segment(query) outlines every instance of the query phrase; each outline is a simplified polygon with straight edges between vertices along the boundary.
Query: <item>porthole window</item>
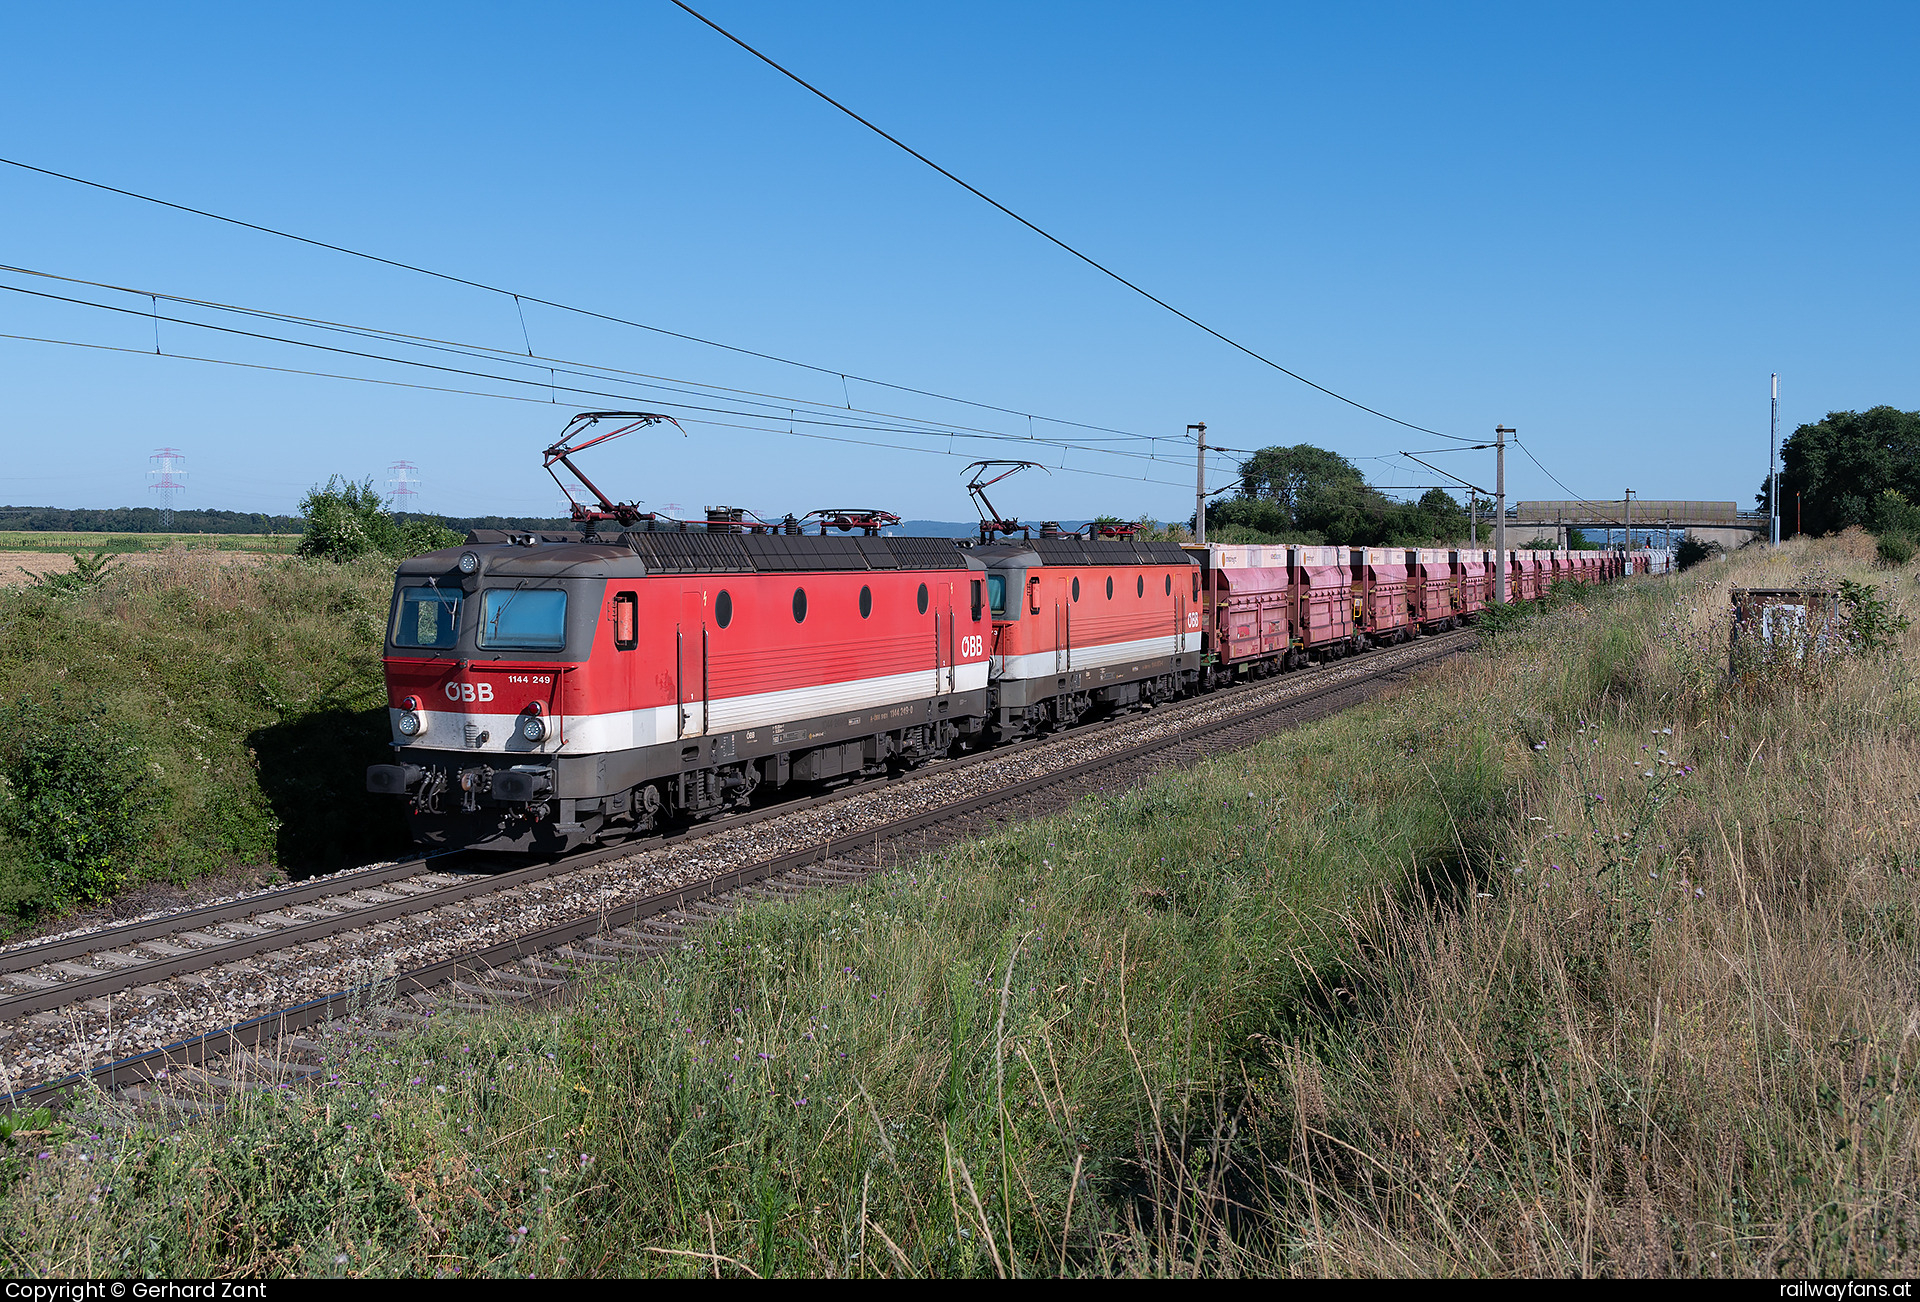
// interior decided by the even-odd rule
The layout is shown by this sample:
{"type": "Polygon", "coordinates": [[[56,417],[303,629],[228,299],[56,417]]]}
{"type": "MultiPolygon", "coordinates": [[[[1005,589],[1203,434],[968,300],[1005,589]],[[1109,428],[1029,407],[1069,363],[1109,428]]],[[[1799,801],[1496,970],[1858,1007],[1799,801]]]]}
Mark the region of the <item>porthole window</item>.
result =
{"type": "Polygon", "coordinates": [[[792,602],[793,617],[796,623],[802,623],[806,617],[807,609],[807,598],[804,588],[796,588],[792,602]]]}
{"type": "Polygon", "coordinates": [[[1072,579],[1071,592],[1072,600],[1076,602],[1080,599],[1080,582],[1077,576],[1072,579]]]}
{"type": "Polygon", "coordinates": [[[1106,580],[1106,595],[1108,600],[1113,599],[1114,586],[1113,579],[1110,574],[1106,580]]]}
{"type": "Polygon", "coordinates": [[[870,617],[872,606],[872,596],[870,587],[863,585],[859,593],[858,606],[860,615],[863,619],[870,617]]]}
{"type": "Polygon", "coordinates": [[[724,629],[730,625],[733,612],[731,596],[727,590],[721,590],[717,595],[714,602],[714,616],[717,627],[724,629]]]}
{"type": "Polygon", "coordinates": [[[923,615],[927,612],[929,603],[929,593],[927,587],[924,583],[918,586],[917,601],[918,612],[923,615]]]}
{"type": "Polygon", "coordinates": [[[1136,581],[1136,597],[1144,597],[1144,576],[1137,576],[1136,581]]]}
{"type": "Polygon", "coordinates": [[[1172,582],[1170,573],[1165,576],[1165,592],[1169,597],[1171,594],[1172,582]]]}

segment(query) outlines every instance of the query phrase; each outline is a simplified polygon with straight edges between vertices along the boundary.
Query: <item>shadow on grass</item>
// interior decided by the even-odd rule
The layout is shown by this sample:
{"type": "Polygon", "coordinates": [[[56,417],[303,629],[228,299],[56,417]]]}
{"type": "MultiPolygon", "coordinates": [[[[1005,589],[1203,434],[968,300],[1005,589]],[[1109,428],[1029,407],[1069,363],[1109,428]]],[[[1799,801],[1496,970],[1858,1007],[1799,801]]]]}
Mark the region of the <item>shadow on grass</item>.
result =
{"type": "Polygon", "coordinates": [[[246,740],[258,757],[259,785],[279,823],[275,858],[289,875],[298,878],[332,871],[364,860],[395,857],[411,846],[402,800],[366,793],[365,768],[390,759],[388,711],[383,705],[362,710],[330,705],[253,731],[246,740]]]}

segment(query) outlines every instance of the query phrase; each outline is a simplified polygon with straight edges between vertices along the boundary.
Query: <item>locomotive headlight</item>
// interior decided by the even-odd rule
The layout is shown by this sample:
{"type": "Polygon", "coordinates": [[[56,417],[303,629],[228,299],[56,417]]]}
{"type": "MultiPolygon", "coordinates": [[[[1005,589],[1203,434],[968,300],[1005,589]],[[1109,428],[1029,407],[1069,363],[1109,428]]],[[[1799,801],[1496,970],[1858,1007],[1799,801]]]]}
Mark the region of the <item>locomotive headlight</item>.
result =
{"type": "Polygon", "coordinates": [[[420,715],[411,709],[401,713],[397,721],[397,729],[404,737],[415,737],[423,731],[423,721],[420,715]]]}
{"type": "Polygon", "coordinates": [[[465,551],[458,557],[458,568],[464,574],[475,574],[480,566],[480,559],[477,553],[472,551],[465,551]]]}
{"type": "Polygon", "coordinates": [[[531,742],[541,741],[546,735],[547,728],[546,721],[537,715],[529,715],[522,720],[521,731],[524,738],[531,742]]]}

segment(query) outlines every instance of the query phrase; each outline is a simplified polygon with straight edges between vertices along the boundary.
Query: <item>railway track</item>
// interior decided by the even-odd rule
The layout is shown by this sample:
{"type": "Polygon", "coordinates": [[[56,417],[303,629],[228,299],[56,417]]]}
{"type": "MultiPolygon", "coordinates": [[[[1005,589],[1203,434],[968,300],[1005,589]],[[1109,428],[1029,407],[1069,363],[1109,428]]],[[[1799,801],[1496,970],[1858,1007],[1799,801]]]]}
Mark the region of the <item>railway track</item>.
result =
{"type": "Polygon", "coordinates": [[[660,882],[663,888],[601,892],[596,907],[566,908],[567,896],[531,911],[539,925],[507,924],[497,940],[457,944],[425,961],[367,968],[319,998],[284,1000],[252,1017],[198,1016],[205,1031],[44,1079],[11,1093],[11,1107],[32,1106],[95,1087],[136,1102],[282,1085],[324,1068],[325,1047],[306,1033],[347,1016],[361,1035],[397,1035],[447,1009],[474,1011],[565,996],[583,970],[660,954],[694,929],[752,902],[860,880],[881,866],[1000,824],[1062,806],[1120,773],[1131,783],[1203,756],[1238,749],[1299,722],[1343,709],[1397,679],[1473,644],[1478,636],[1462,631],[1107,721],[687,829],[499,872],[475,872],[470,855],[448,854],[335,877],[143,921],[0,951],[1,1027],[51,1040],[91,1022],[140,1019],[190,985],[204,1005],[224,984],[259,979],[258,964],[326,954],[345,941],[376,949],[409,925],[437,931],[468,911],[527,900],[595,872],[617,884],[660,882]],[[772,833],[772,842],[713,872],[700,842],[757,841],[772,833]],[[692,861],[678,871],[633,872],[634,862],[676,855],[692,861]],[[779,826],[798,819],[798,835],[779,826]]]}

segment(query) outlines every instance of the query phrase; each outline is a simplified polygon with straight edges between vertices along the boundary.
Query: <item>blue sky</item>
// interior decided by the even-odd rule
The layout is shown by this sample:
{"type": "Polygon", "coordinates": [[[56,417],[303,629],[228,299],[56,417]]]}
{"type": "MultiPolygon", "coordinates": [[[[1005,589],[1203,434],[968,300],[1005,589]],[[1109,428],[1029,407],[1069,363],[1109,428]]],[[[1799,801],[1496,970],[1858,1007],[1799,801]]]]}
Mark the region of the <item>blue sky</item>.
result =
{"type": "MultiPolygon", "coordinates": [[[[1308,441],[1349,454],[1382,485],[1437,482],[1391,455],[1443,443],[1338,404],[1222,345],[1051,247],[664,3],[622,5],[10,6],[0,18],[0,154],[483,282],[821,366],[825,375],[529,305],[523,333],[512,300],[0,167],[0,262],[37,271],[776,395],[756,408],[621,382],[628,399],[574,397],[160,324],[161,351],[536,397],[505,401],[153,357],[154,322],[0,292],[0,332],[115,345],[142,355],[0,339],[0,500],[103,507],[146,501],[146,455],[163,444],[188,453],[185,505],[285,511],[329,473],[376,477],[401,457],[422,467],[423,507],[455,514],[551,512],[559,499],[538,457],[572,409],[682,402],[759,414],[687,413],[686,436],[648,432],[587,455],[603,485],[660,509],[731,503],[770,513],[860,503],[915,517],[966,518],[960,468],[975,456],[1027,454],[1017,445],[802,426],[929,453],[789,437],[775,409],[810,402],[1043,438],[1118,438],[847,381],[838,371],[1157,439],[1043,449],[1053,474],[1012,483],[998,504],[1025,517],[1191,513],[1190,421],[1230,448],[1308,441]]],[[[1205,322],[1326,386],[1422,426],[1478,438],[1507,423],[1577,495],[1750,499],[1765,468],[1768,372],[1782,373],[1782,431],[1837,407],[1917,406],[1915,61],[1920,11],[1911,5],[791,5],[709,0],[698,8],[997,198],[1205,322]]],[[[148,300],[0,273],[0,283],[146,309],[148,300]]],[[[1511,456],[1511,498],[1565,496],[1523,456],[1511,456]]],[[[1491,480],[1491,453],[1447,458],[1463,476],[1491,480]]]]}

